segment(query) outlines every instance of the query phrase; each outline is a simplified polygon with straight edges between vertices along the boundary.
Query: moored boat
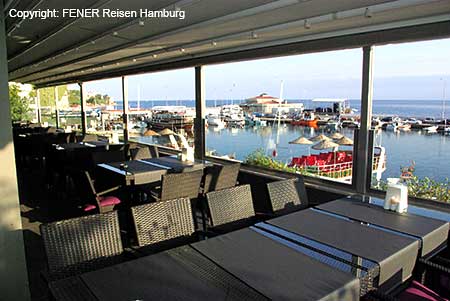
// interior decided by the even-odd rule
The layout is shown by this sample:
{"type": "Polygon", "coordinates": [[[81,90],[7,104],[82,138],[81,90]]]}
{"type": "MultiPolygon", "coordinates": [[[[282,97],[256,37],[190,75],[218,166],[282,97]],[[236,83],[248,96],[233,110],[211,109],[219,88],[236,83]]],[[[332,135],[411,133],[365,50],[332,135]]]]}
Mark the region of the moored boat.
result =
{"type": "Polygon", "coordinates": [[[309,110],[305,110],[301,116],[301,117],[297,119],[293,119],[291,123],[292,125],[296,125],[313,127],[317,127],[318,123],[318,118],[316,118],[315,113],[309,110]]]}

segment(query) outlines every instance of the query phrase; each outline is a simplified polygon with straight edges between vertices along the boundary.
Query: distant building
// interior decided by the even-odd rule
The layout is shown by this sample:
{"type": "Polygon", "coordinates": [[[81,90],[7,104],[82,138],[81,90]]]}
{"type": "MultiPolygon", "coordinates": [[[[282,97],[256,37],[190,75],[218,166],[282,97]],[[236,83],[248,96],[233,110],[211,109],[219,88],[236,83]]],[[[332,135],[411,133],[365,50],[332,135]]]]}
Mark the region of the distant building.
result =
{"type": "Polygon", "coordinates": [[[304,107],[303,103],[288,103],[279,98],[271,96],[265,93],[260,94],[260,95],[247,99],[246,102],[240,105],[246,113],[250,113],[273,114],[278,114],[279,111],[282,114],[286,113],[301,112],[303,111],[304,107]]]}

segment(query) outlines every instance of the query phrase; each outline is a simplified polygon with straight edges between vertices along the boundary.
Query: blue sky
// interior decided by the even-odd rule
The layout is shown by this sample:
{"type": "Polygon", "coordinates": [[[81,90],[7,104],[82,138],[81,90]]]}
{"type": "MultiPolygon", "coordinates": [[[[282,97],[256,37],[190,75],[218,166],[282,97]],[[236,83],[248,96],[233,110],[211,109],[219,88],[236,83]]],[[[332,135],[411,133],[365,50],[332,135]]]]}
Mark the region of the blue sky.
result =
{"type": "MultiPolygon", "coordinates": [[[[319,53],[250,61],[209,66],[205,67],[206,91],[206,99],[244,99],[265,92],[275,96],[280,96],[280,82],[284,82],[284,98],[293,99],[307,99],[319,97],[327,97],[359,99],[360,93],[362,50],[358,49],[345,50],[319,53]]],[[[450,97],[450,39],[439,40],[374,47],[374,99],[442,99],[444,84],[446,88],[446,99],[450,97]]],[[[140,100],[152,100],[156,99],[169,100],[194,99],[194,70],[191,68],[129,77],[129,100],[136,100],[140,89],[140,100]]],[[[114,100],[121,100],[120,78],[86,83],[87,90],[112,96],[114,100]]]]}

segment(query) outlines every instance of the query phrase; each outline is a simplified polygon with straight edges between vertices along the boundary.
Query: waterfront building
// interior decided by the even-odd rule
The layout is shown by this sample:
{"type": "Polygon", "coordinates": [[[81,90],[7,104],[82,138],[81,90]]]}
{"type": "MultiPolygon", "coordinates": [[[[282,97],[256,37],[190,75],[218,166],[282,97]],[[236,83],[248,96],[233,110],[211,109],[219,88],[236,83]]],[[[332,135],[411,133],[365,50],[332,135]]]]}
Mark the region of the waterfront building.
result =
{"type": "Polygon", "coordinates": [[[244,111],[248,113],[271,114],[277,115],[280,114],[286,114],[298,112],[299,113],[303,112],[304,106],[302,103],[286,103],[288,102],[264,93],[261,94],[250,98],[240,105],[244,110],[244,111]]]}

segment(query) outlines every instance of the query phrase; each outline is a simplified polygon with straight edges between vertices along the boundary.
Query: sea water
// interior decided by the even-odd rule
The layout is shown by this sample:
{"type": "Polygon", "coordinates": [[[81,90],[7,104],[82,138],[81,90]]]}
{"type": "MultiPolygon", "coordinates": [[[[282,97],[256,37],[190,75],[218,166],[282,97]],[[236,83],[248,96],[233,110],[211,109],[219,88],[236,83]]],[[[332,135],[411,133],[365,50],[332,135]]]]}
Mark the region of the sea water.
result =
{"type": "MultiPolygon", "coordinates": [[[[271,156],[276,151],[275,159],[287,163],[294,157],[321,152],[310,149],[310,146],[289,144],[289,142],[301,136],[312,137],[323,132],[329,134],[322,129],[287,125],[278,128],[276,124],[268,127],[227,128],[219,130],[213,127],[208,128],[206,134],[206,145],[208,149],[215,150],[221,155],[233,154],[238,160],[245,160],[246,156],[257,149],[263,150],[266,154],[271,156]]],[[[439,134],[428,135],[422,131],[413,130],[409,132],[401,132],[397,133],[384,131],[377,137],[377,142],[381,142],[382,146],[386,148],[387,158],[387,166],[382,178],[399,177],[401,173],[400,168],[408,166],[415,161],[415,174],[420,177],[427,176],[438,181],[443,181],[450,176],[450,137],[439,134]]],[[[404,117],[415,117],[419,118],[432,117],[437,119],[441,118],[443,110],[442,100],[373,100],[373,114],[382,115],[396,115],[404,117]]],[[[140,101],[141,108],[149,108],[154,105],[182,105],[193,107],[195,101],[189,100],[185,101],[140,101]]],[[[239,104],[241,100],[207,100],[207,106],[230,104],[239,104]]],[[[359,100],[350,100],[351,107],[359,111],[360,105],[359,100]]],[[[353,140],[353,129],[344,129],[340,131],[353,140]]],[[[302,100],[306,107],[312,107],[310,100],[302,100]]],[[[448,113],[445,118],[450,118],[450,100],[449,103],[448,113]]],[[[339,149],[352,149],[347,146],[343,146],[339,149]]],[[[136,102],[129,102],[133,108],[136,102]]],[[[152,139],[144,137],[141,139],[152,139]]]]}

